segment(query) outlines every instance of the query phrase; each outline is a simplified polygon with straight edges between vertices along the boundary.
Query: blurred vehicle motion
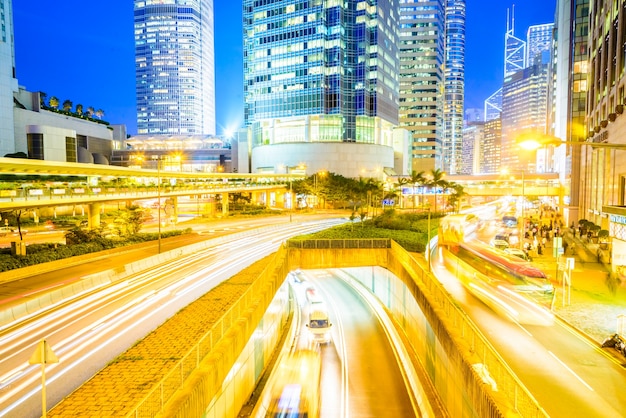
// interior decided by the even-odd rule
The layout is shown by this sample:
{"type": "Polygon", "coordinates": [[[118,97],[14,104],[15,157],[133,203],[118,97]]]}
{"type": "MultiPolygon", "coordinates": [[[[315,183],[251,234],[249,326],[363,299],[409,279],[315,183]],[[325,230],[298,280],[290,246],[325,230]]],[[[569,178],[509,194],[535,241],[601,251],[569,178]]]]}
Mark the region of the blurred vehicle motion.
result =
{"type": "Polygon", "coordinates": [[[320,413],[320,396],[321,362],[320,354],[312,350],[299,350],[291,354],[278,365],[276,380],[272,387],[272,395],[270,404],[266,414],[266,418],[318,418],[320,413]]]}

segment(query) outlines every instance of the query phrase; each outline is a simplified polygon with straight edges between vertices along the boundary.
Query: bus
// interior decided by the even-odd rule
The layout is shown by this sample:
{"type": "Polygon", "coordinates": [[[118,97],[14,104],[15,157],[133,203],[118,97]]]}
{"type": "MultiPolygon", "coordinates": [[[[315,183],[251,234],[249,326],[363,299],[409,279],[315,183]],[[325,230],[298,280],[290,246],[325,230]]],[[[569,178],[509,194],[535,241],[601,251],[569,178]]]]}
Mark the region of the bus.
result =
{"type": "Polygon", "coordinates": [[[480,220],[475,214],[456,214],[442,217],[439,224],[438,241],[439,245],[447,246],[448,245],[455,245],[472,240],[475,236],[477,230],[480,224],[480,220]]]}

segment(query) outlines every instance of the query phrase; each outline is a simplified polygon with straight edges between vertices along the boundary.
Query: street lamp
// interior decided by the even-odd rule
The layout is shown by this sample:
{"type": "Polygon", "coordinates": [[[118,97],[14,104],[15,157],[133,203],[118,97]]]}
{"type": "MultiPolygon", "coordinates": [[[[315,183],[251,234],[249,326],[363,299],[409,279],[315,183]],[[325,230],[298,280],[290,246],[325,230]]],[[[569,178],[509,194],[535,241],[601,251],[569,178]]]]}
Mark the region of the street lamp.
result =
{"type": "Polygon", "coordinates": [[[536,150],[539,148],[546,146],[558,146],[562,145],[577,146],[589,146],[593,148],[606,148],[611,149],[626,150],[626,143],[613,143],[603,142],[581,141],[564,141],[556,137],[544,134],[530,137],[526,136],[522,136],[517,139],[517,144],[522,148],[528,150],[536,150]]]}
{"type": "Polygon", "coordinates": [[[161,167],[161,163],[162,159],[160,155],[157,158],[157,208],[158,214],[157,218],[158,222],[158,254],[162,253],[161,252],[161,177],[160,173],[161,167]]]}

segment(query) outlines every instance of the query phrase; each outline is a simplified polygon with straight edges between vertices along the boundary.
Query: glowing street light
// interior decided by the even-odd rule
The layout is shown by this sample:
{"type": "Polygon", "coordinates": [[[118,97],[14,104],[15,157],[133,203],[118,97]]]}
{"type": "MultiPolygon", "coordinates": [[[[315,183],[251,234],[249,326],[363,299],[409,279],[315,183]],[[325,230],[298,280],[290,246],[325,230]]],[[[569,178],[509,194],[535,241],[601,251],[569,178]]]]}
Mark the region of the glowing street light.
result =
{"type": "Polygon", "coordinates": [[[542,134],[538,134],[534,135],[530,134],[519,135],[516,141],[520,147],[526,150],[536,150],[539,148],[547,146],[554,146],[556,147],[561,145],[582,146],[589,146],[593,148],[602,148],[626,150],[626,143],[590,142],[592,141],[565,141],[553,136],[542,134]]]}

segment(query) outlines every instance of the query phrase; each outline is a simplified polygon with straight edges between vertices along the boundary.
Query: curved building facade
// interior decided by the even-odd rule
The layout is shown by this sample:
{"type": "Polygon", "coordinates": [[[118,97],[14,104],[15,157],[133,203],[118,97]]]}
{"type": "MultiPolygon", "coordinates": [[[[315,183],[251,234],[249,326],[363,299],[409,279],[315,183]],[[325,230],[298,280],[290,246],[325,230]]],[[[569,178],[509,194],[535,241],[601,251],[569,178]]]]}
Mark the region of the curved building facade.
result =
{"type": "MultiPolygon", "coordinates": [[[[280,154],[284,148],[296,153],[288,159],[296,164],[306,163],[308,172],[320,157],[312,152],[328,155],[325,146],[334,149],[336,143],[355,143],[374,146],[379,150],[385,146],[393,156],[393,131],[398,123],[398,79],[397,0],[325,1],[320,0],[267,2],[243,0],[244,33],[244,78],[245,120],[250,132],[252,147],[252,171],[278,170],[278,164],[289,164],[280,154]],[[281,144],[299,144],[285,148],[281,144]]],[[[376,165],[390,163],[381,157],[376,165]]],[[[337,174],[347,175],[339,166],[337,174]]]]}
{"type": "Polygon", "coordinates": [[[137,134],[142,135],[192,135],[215,134],[215,82],[213,0],[135,0],[134,5],[135,51],[137,112],[137,134]]]}

